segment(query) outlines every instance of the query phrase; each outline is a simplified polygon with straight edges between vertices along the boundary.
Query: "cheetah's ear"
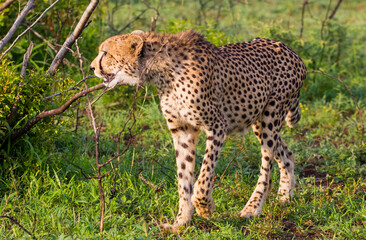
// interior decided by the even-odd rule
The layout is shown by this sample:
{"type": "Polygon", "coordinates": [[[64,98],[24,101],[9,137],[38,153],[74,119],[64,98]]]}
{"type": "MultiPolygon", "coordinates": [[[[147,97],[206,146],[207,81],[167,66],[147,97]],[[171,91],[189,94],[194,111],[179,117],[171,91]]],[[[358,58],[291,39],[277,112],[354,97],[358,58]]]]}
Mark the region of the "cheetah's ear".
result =
{"type": "Polygon", "coordinates": [[[132,34],[139,35],[143,35],[144,33],[144,31],[140,30],[134,30],[134,31],[130,33],[132,34]]]}
{"type": "Polygon", "coordinates": [[[130,54],[135,58],[141,57],[142,52],[144,45],[144,41],[142,36],[136,34],[132,34],[129,36],[128,43],[128,44],[130,48],[130,54]]]}

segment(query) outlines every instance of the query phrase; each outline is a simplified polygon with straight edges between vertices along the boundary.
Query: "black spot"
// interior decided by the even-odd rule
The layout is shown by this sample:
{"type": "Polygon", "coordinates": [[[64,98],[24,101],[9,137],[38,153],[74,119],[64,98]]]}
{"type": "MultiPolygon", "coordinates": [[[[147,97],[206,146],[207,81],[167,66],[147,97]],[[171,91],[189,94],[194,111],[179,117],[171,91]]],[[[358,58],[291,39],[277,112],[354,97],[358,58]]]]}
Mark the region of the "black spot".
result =
{"type": "Polygon", "coordinates": [[[188,156],[187,154],[186,159],[188,162],[193,162],[193,157],[189,155],[188,156]]]}

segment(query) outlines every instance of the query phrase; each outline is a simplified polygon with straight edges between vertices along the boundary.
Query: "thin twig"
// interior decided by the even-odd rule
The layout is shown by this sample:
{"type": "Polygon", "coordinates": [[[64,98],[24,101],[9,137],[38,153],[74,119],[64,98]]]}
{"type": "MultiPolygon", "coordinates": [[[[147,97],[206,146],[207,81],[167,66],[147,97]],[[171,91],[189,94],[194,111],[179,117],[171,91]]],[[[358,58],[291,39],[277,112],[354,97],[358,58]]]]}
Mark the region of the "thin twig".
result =
{"type": "Polygon", "coordinates": [[[6,0],[0,7],[0,11],[2,11],[3,10],[9,6],[10,6],[11,3],[15,1],[13,0],[6,0]]]}
{"type": "MultiPolygon", "coordinates": [[[[322,20],[321,29],[321,40],[324,40],[324,28],[326,21],[327,21],[330,8],[332,1],[333,0],[329,0],[329,3],[327,9],[326,14],[323,21],[322,20]]],[[[326,43],[323,43],[323,49],[325,44],[326,43]]]]}
{"type": "Polygon", "coordinates": [[[36,225],[37,221],[37,216],[35,212],[34,216],[33,225],[32,231],[32,235],[34,235],[36,225]]]}
{"type": "Polygon", "coordinates": [[[77,38],[75,41],[75,45],[77,50],[77,54],[79,61],[79,68],[82,73],[83,78],[85,78],[85,73],[83,68],[83,64],[82,55],[81,56],[80,50],[78,44],[78,40],[81,38],[77,38]]]}
{"type": "Polygon", "coordinates": [[[46,97],[41,100],[45,101],[48,100],[56,96],[59,96],[69,91],[79,89],[77,88],[76,88],[79,84],[87,80],[88,79],[92,78],[96,78],[97,77],[93,75],[89,75],[78,82],[71,87],[67,89],[62,92],[56,93],[52,95],[46,97]]]}
{"type": "MultiPolygon", "coordinates": [[[[69,108],[71,104],[75,102],[78,99],[85,96],[87,94],[94,91],[105,88],[105,85],[102,83],[99,84],[84,90],[76,94],[72,97],[65,103],[59,107],[58,108],[47,111],[43,111],[37,115],[37,116],[32,119],[21,129],[11,134],[10,139],[13,141],[17,139],[21,136],[25,134],[27,132],[37,123],[44,118],[49,117],[63,113],[65,110],[69,108]]],[[[4,142],[0,144],[4,144],[6,142],[4,142]]],[[[7,139],[6,137],[3,139],[7,139]]],[[[3,146],[0,147],[1,149],[3,146]]]]}
{"type": "MultiPolygon", "coordinates": [[[[57,52],[57,51],[56,47],[49,42],[49,41],[40,34],[33,29],[31,29],[29,30],[39,38],[43,40],[56,54],[57,52]]],[[[68,59],[64,58],[63,60],[63,64],[68,65],[68,66],[76,68],[75,64],[71,63],[68,59]]]]}
{"type": "Polygon", "coordinates": [[[229,191],[235,195],[236,196],[242,199],[246,199],[244,197],[239,194],[234,191],[236,190],[234,190],[230,187],[221,185],[221,183],[217,185],[213,188],[221,187],[219,188],[223,188],[229,191]]]}
{"type": "Polygon", "coordinates": [[[301,23],[300,35],[300,39],[302,38],[303,32],[304,22],[304,18],[305,8],[308,3],[308,0],[304,0],[302,8],[301,23]]]}
{"type": "Polygon", "coordinates": [[[34,46],[34,43],[31,41],[27,50],[24,56],[23,61],[20,77],[21,75],[21,78],[24,78],[26,74],[26,71],[28,64],[31,54],[32,50],[34,46]]]}
{"type": "MultiPolygon", "coordinates": [[[[6,35],[0,42],[0,52],[1,52],[5,45],[9,42],[13,35],[14,34],[21,23],[27,15],[31,9],[33,9],[37,4],[34,3],[34,0],[29,0],[26,5],[20,13],[16,19],[14,23],[6,35]]],[[[1,56],[0,61],[2,58],[1,56]]]]}
{"type": "Polygon", "coordinates": [[[231,164],[234,159],[238,156],[240,152],[238,151],[234,157],[230,160],[221,176],[220,177],[220,178],[216,186],[214,186],[214,188],[218,187],[220,184],[222,179],[223,179],[228,168],[231,164]]]}
{"type": "Polygon", "coordinates": [[[5,215],[1,215],[0,218],[4,218],[8,219],[12,222],[18,226],[29,235],[31,236],[34,235],[30,232],[24,227],[14,218],[10,216],[5,215]]]}
{"type": "Polygon", "coordinates": [[[56,153],[60,156],[68,163],[75,167],[79,169],[81,174],[82,174],[85,179],[91,179],[94,177],[90,177],[85,174],[82,168],[78,165],[68,160],[63,154],[59,153],[56,153]]]}
{"type": "Polygon", "coordinates": [[[342,0],[338,0],[338,1],[335,7],[330,15],[328,19],[332,19],[337,11],[339,7],[342,2],[342,0]]]}
{"type": "MultiPolygon", "coordinates": [[[[19,102],[23,93],[22,89],[25,84],[22,80],[18,85],[21,89],[20,90],[17,94],[15,98],[15,101],[12,107],[10,112],[7,116],[7,120],[10,126],[11,125],[12,127],[13,123],[14,119],[13,119],[18,110],[19,106],[19,102]]],[[[29,59],[30,59],[31,52],[33,48],[34,45],[32,41],[31,42],[29,46],[25,55],[24,55],[22,67],[20,76],[22,77],[20,78],[24,78],[26,74],[26,71],[29,59]]]]}
{"type": "Polygon", "coordinates": [[[145,14],[145,12],[149,10],[150,9],[144,9],[144,11],[143,9],[139,15],[138,15],[124,26],[124,27],[117,31],[116,30],[116,34],[120,34],[126,29],[134,22],[141,18],[141,16],[145,14]]]}
{"type": "Polygon", "coordinates": [[[164,183],[159,184],[158,186],[149,181],[144,178],[141,172],[140,171],[139,177],[141,181],[142,179],[142,183],[143,182],[147,185],[154,189],[155,191],[155,193],[157,193],[161,191],[162,189],[162,185],[163,187],[164,183]]]}
{"type": "Polygon", "coordinates": [[[152,7],[144,0],[142,0],[142,1],[147,8],[153,10],[155,13],[156,14],[155,17],[151,17],[151,26],[150,31],[153,32],[154,32],[156,27],[156,23],[160,15],[158,10],[156,8],[152,7]]]}
{"type": "Polygon", "coordinates": [[[73,32],[71,34],[66,40],[61,48],[53,60],[49,69],[48,68],[48,73],[52,75],[56,72],[56,70],[67,53],[68,52],[67,48],[71,48],[75,41],[81,34],[82,32],[85,28],[91,15],[95,9],[99,2],[99,0],[91,0],[88,6],[84,12],[73,32]]]}
{"type": "Polygon", "coordinates": [[[49,41],[36,31],[33,29],[31,29],[29,30],[39,38],[43,40],[53,51],[57,53],[57,51],[56,47],[49,42],[49,41]]]}
{"type": "MultiPolygon", "coordinates": [[[[57,0],[49,6],[36,20],[35,22],[31,24],[28,28],[19,35],[17,37],[13,42],[9,48],[1,55],[0,60],[7,54],[20,38],[30,30],[34,25],[38,23],[38,22],[45,14],[48,11],[56,4],[61,0],[57,0]]],[[[0,46],[0,52],[2,48],[0,46]]]]}
{"type": "Polygon", "coordinates": [[[96,102],[108,91],[112,90],[113,89],[105,88],[102,92],[102,93],[98,95],[98,97],[93,100],[91,104],[92,104],[92,105],[96,102]]]}

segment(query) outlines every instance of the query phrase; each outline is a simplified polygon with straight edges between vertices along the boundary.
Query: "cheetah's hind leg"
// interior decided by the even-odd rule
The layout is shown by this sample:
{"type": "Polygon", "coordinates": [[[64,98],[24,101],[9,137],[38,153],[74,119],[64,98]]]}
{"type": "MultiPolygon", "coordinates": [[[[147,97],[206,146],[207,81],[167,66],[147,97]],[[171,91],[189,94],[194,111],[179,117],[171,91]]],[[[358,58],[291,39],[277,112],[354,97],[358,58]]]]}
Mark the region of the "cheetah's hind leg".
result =
{"type": "Polygon", "coordinates": [[[278,191],[278,197],[281,203],[284,203],[288,201],[293,195],[293,188],[295,187],[294,164],[294,157],[292,151],[288,149],[286,145],[281,136],[278,139],[278,145],[276,153],[274,157],[278,164],[280,171],[280,183],[278,191]]]}

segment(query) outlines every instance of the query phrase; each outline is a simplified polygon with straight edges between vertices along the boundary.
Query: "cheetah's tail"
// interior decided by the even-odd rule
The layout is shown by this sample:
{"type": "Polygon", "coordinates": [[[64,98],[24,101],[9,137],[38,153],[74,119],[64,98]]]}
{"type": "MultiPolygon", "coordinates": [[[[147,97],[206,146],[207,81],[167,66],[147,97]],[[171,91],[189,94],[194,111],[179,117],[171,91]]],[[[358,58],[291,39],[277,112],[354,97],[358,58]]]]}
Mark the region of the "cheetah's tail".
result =
{"type": "Polygon", "coordinates": [[[290,109],[290,110],[287,115],[285,121],[286,119],[287,124],[290,128],[294,127],[297,122],[299,122],[299,121],[301,117],[301,113],[299,108],[298,101],[296,101],[296,103],[294,107],[290,109]]]}

